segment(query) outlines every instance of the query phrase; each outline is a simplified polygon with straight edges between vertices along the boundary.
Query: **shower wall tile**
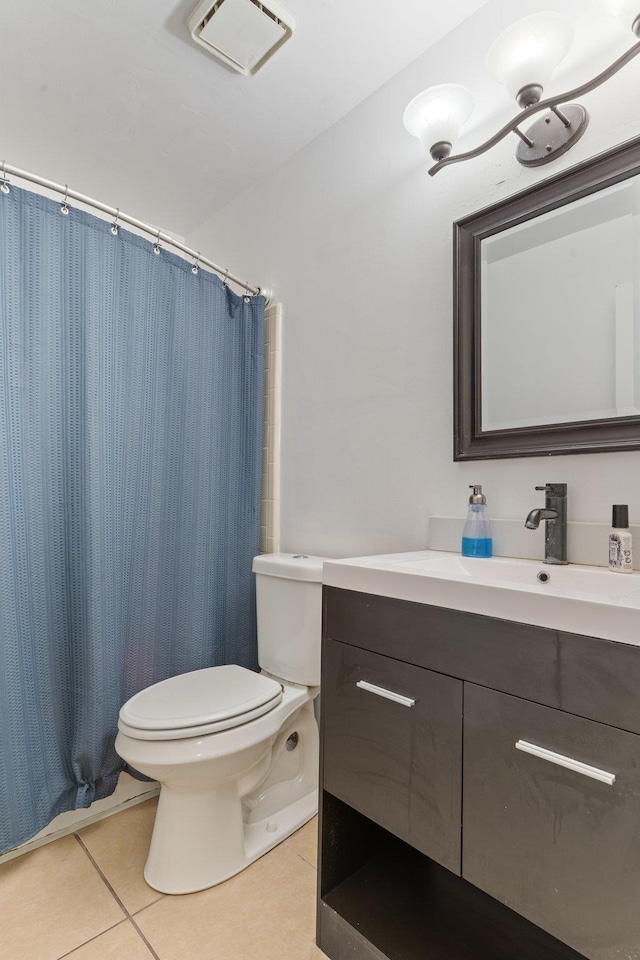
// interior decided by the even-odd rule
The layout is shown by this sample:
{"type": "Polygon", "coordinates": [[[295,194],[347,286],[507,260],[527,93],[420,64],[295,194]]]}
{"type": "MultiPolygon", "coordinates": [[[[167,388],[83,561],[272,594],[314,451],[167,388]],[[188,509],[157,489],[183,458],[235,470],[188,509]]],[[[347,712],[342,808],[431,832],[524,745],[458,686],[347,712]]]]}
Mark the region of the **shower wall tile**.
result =
{"type": "Polygon", "coordinates": [[[282,326],[282,304],[277,304],[265,309],[265,355],[264,406],[265,410],[263,460],[263,493],[261,517],[261,552],[277,552],[280,547],[280,434],[281,412],[282,326]]]}

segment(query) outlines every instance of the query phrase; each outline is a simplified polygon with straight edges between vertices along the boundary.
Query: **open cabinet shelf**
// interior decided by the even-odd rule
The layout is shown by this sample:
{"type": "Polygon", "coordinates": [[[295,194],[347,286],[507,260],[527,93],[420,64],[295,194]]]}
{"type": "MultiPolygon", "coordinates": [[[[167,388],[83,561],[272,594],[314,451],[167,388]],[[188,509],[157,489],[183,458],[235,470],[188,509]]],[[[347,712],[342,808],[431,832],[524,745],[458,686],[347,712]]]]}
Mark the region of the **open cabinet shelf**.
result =
{"type": "Polygon", "coordinates": [[[319,883],[318,944],[332,960],[449,960],[583,960],[582,956],[500,903],[390,834],[325,791],[323,798],[323,833],[319,883]]]}

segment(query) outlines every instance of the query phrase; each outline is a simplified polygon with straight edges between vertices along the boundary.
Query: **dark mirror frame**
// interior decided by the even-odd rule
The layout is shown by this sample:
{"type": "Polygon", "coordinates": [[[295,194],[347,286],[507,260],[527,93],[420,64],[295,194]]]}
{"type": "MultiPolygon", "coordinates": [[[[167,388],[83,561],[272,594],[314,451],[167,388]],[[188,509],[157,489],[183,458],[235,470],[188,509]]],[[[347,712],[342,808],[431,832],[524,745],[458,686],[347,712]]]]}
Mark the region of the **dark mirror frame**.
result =
{"type": "MultiPolygon", "coordinates": [[[[481,243],[483,239],[624,180],[640,173],[640,138],[636,138],[502,201],[454,223],[454,457],[455,461],[617,451],[640,449],[640,416],[635,416],[484,431],[481,427],[481,243]]],[[[535,355],[530,352],[527,362],[536,363],[535,355]]]]}

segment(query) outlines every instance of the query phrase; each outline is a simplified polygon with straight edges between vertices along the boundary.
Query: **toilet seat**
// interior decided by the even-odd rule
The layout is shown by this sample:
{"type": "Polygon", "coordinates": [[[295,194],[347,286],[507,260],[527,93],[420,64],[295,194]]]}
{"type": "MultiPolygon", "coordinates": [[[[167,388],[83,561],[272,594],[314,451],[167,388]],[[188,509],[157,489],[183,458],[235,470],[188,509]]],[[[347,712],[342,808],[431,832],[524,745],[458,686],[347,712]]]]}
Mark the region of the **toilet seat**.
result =
{"type": "Polygon", "coordinates": [[[137,740],[173,740],[202,736],[242,725],[273,710],[283,699],[283,686],[271,678],[236,665],[229,665],[202,669],[175,676],[144,689],[130,699],[120,710],[118,728],[123,733],[137,740]]]}

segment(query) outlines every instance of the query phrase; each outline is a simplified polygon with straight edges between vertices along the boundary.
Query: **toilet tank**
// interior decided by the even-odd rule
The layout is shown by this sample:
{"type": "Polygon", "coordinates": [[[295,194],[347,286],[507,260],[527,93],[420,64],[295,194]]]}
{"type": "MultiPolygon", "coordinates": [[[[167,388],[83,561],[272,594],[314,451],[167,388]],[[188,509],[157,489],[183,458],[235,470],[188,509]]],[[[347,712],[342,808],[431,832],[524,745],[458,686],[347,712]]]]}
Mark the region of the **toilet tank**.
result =
{"type": "Polygon", "coordinates": [[[257,621],[258,637],[258,662],[263,670],[281,679],[308,686],[320,685],[321,634],[322,618],[322,574],[323,558],[313,556],[280,554],[262,554],[254,558],[253,570],[256,575],[257,621]]]}

